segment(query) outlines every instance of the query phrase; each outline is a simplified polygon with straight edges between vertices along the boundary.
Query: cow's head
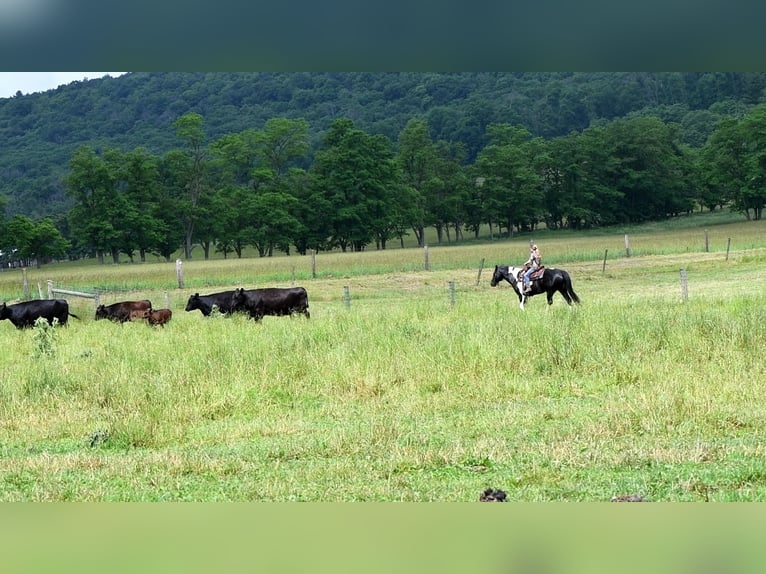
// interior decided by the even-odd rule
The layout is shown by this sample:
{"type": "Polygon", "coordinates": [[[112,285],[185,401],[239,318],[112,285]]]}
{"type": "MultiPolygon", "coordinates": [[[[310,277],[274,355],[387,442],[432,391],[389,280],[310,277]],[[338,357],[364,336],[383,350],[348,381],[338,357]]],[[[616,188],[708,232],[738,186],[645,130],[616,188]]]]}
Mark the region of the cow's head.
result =
{"type": "Polygon", "coordinates": [[[196,294],[191,295],[189,299],[185,308],[186,311],[191,311],[200,308],[200,298],[199,293],[194,293],[196,294]]]}
{"type": "Polygon", "coordinates": [[[7,308],[7,304],[4,302],[0,308],[0,320],[9,318],[11,314],[9,309],[7,308]]]}
{"type": "Polygon", "coordinates": [[[237,309],[244,305],[246,301],[246,294],[244,288],[239,288],[234,290],[231,299],[231,309],[237,309]]]}
{"type": "Polygon", "coordinates": [[[107,313],[106,310],[105,305],[101,304],[97,306],[95,314],[95,319],[102,319],[107,317],[107,313]]]}

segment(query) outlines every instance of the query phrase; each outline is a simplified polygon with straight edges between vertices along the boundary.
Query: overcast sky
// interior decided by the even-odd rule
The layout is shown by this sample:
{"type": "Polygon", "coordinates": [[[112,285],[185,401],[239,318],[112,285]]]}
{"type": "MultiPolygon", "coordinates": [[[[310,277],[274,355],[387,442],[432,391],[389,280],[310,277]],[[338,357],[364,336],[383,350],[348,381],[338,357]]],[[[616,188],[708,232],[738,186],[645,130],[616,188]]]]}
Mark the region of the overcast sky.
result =
{"type": "Polygon", "coordinates": [[[6,98],[14,96],[18,90],[25,94],[44,91],[56,88],[63,84],[67,84],[73,81],[81,81],[85,79],[96,79],[108,75],[115,77],[120,75],[124,72],[0,72],[0,98],[6,98]]]}

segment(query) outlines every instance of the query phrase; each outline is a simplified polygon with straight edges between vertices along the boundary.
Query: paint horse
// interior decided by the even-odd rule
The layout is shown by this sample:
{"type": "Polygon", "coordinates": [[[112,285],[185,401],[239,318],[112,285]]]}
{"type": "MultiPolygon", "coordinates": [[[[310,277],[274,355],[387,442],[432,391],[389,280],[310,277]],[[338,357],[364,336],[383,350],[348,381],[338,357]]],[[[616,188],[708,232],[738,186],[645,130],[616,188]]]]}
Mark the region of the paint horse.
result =
{"type": "Polygon", "coordinates": [[[519,299],[520,307],[522,311],[527,298],[537,294],[546,293],[548,305],[553,304],[553,295],[558,291],[570,306],[574,303],[580,303],[579,297],[573,289],[570,277],[566,270],[544,267],[531,275],[531,291],[527,295],[523,291],[523,274],[526,269],[522,267],[496,266],[490,283],[493,287],[503,280],[507,281],[514,289],[519,299]]]}

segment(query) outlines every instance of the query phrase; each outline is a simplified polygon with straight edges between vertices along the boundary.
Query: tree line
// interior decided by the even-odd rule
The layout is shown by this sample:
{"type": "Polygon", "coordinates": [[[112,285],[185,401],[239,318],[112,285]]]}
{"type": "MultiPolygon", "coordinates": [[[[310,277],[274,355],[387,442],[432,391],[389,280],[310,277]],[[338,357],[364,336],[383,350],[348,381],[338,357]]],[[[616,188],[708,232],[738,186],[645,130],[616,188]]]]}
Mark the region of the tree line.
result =
{"type": "MultiPolygon", "coordinates": [[[[425,120],[434,141],[462,142],[466,163],[474,163],[480,150],[488,145],[488,126],[495,123],[526,127],[532,135],[549,140],[624,117],[655,117],[680,126],[678,140],[692,147],[702,147],[721,119],[740,118],[754,106],[765,101],[766,72],[473,72],[451,73],[400,72],[381,73],[259,72],[133,72],[114,78],[106,77],[73,83],[45,92],[0,99],[0,196],[8,198],[6,213],[55,218],[73,206],[62,182],[74,151],[85,144],[100,152],[111,146],[125,151],[141,147],[160,158],[179,145],[172,123],[187,112],[197,112],[205,117],[205,132],[210,141],[251,128],[262,129],[268,119],[276,117],[308,120],[310,150],[316,150],[335,119],[351,118],[356,127],[368,133],[385,135],[394,143],[411,117],[425,120]]],[[[300,165],[307,168],[312,162],[311,153],[300,165]]]]}
{"type": "Polygon", "coordinates": [[[208,142],[204,116],[193,111],[180,116],[172,124],[178,147],[158,156],[139,146],[126,152],[110,147],[100,150],[85,144],[73,153],[63,185],[74,207],[58,220],[17,215],[1,222],[0,249],[4,263],[93,256],[118,262],[122,253],[132,261],[153,253],[168,260],[180,249],[188,260],[197,244],[206,259],[214,252],[241,257],[245,248],[253,247],[260,256],[314,250],[360,251],[374,245],[378,250],[411,234],[423,246],[426,228],[435,228],[439,242],[461,240],[466,232],[478,238],[484,228],[494,237],[538,229],[580,229],[664,219],[697,209],[716,209],[727,206],[760,220],[766,198],[766,106],[756,106],[739,119],[723,120],[699,149],[680,141],[679,126],[656,117],[637,116],[615,119],[555,138],[535,137],[525,126],[509,124],[488,124],[485,144],[470,161],[464,144],[434,137],[432,128],[424,118],[411,118],[395,139],[361,129],[349,118],[336,118],[316,146],[312,146],[308,120],[277,117],[266,120],[263,129],[227,133],[208,142]]]}

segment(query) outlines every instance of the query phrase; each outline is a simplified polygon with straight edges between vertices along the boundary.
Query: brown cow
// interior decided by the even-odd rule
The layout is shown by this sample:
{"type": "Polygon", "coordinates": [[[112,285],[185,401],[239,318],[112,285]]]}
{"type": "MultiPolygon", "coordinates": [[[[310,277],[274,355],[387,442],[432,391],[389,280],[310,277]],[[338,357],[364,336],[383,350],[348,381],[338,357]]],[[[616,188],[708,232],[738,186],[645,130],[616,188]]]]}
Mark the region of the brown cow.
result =
{"type": "Polygon", "coordinates": [[[151,310],[151,302],[148,300],[141,300],[139,301],[127,301],[116,303],[106,306],[102,304],[97,307],[95,315],[95,320],[103,319],[107,319],[121,323],[136,319],[141,319],[145,310],[151,310]]]}
{"type": "Polygon", "coordinates": [[[151,310],[146,310],[144,313],[144,317],[147,319],[149,324],[153,326],[157,326],[158,325],[163,327],[167,322],[171,320],[172,316],[172,310],[165,308],[161,309],[151,310]]]}

